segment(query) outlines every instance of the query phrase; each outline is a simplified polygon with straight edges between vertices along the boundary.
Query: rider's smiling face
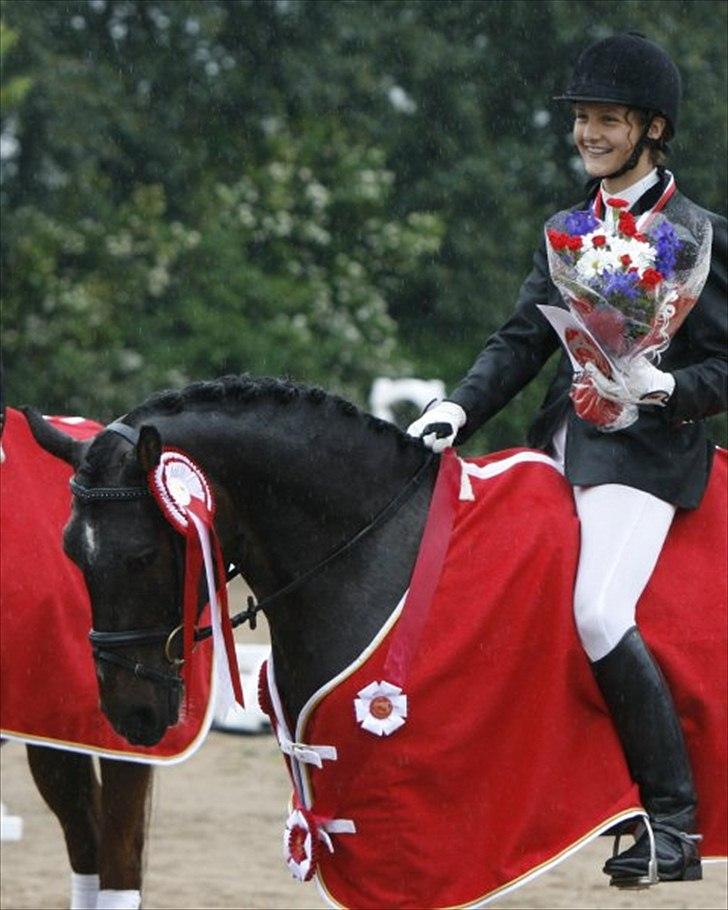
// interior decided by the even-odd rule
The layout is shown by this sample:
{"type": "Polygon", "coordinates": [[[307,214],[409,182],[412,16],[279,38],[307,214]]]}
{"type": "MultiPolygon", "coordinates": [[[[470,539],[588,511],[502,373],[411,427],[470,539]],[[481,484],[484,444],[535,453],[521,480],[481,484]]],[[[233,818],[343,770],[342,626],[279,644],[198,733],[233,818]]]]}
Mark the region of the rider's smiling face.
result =
{"type": "MultiPolygon", "coordinates": [[[[594,178],[604,178],[617,171],[627,162],[639,139],[643,127],[636,113],[623,105],[598,102],[578,102],[574,107],[573,138],[588,174],[594,178]]],[[[653,167],[647,147],[643,152],[635,169],[629,172],[630,182],[646,174],[653,167]]],[[[655,117],[647,134],[651,138],[659,138],[666,122],[660,117],[655,117]]]]}

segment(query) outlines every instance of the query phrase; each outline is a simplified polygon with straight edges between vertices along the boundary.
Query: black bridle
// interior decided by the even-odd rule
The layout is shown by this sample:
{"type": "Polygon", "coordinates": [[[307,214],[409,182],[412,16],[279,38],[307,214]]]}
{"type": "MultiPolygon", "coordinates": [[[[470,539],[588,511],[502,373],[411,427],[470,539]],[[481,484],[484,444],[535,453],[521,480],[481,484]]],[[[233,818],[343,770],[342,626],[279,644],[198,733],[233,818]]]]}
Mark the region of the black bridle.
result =
{"type": "MultiPolygon", "coordinates": [[[[184,683],[176,671],[183,665],[184,661],[173,656],[172,649],[176,636],[182,634],[182,624],[170,630],[158,628],[111,632],[90,629],[89,637],[95,659],[114,664],[130,671],[138,678],[147,679],[178,692],[184,683]],[[175,673],[166,673],[149,668],[138,662],[117,653],[116,649],[138,645],[163,644],[164,657],[175,669],[175,673]]],[[[260,601],[249,595],[246,608],[230,618],[234,629],[248,621],[252,631],[256,628],[258,613],[301,586],[350,550],[363,539],[391,519],[420,486],[436,456],[430,451],[423,463],[401,489],[371,521],[310,568],[303,572],[282,588],[260,601]]],[[[73,495],[82,502],[134,501],[152,494],[146,486],[85,487],[72,478],[70,484],[73,495]]],[[[137,430],[119,421],[115,421],[104,428],[121,436],[135,446],[140,438],[137,430]]],[[[200,641],[212,636],[212,626],[195,628],[194,640],[200,641]]],[[[240,569],[233,563],[227,571],[226,583],[241,573],[240,569]]]]}

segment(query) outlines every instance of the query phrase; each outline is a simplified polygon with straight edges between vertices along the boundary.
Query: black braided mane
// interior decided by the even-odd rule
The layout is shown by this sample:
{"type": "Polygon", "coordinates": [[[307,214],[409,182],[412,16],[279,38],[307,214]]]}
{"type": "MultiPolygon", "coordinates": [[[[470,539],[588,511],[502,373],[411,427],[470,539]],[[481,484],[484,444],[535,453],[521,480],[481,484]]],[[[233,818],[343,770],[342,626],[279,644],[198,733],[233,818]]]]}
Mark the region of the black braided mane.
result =
{"type": "MultiPolygon", "coordinates": [[[[265,400],[272,401],[284,406],[300,403],[332,408],[343,416],[357,421],[363,427],[375,433],[389,435],[401,448],[422,447],[421,442],[408,436],[393,424],[375,417],[363,411],[346,399],[317,387],[311,387],[284,379],[243,375],[226,375],[215,380],[195,382],[179,390],[166,390],[155,393],[121,419],[127,424],[138,426],[153,415],[171,415],[178,414],[196,405],[213,404],[231,407],[242,406],[265,400]]],[[[113,459],[113,453],[119,446],[119,437],[109,433],[100,433],[89,449],[77,475],[79,482],[91,485],[103,480],[113,459]]]]}
{"type": "Polygon", "coordinates": [[[357,419],[373,432],[389,434],[406,446],[413,445],[420,447],[421,443],[408,436],[393,424],[368,414],[346,399],[318,387],[307,386],[290,380],[266,377],[255,377],[246,374],[223,376],[216,380],[195,382],[180,390],[168,390],[156,393],[128,414],[124,421],[137,424],[151,414],[176,414],[196,404],[216,403],[222,405],[243,405],[266,399],[285,405],[300,403],[330,406],[346,417],[357,419]]]}

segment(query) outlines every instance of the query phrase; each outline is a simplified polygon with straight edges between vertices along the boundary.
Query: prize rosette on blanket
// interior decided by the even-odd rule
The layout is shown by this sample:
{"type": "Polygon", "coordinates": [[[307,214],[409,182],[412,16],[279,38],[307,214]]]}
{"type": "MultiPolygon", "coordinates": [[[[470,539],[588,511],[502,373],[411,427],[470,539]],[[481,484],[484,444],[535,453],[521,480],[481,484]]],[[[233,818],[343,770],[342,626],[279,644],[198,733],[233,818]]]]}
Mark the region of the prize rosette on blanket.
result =
{"type": "Polygon", "coordinates": [[[540,308],[556,329],[571,358],[575,372],[571,395],[577,414],[607,432],[626,428],[638,419],[638,404],[661,403],[656,399],[638,397],[630,387],[630,371],[641,358],[655,365],[697,300],[708,276],[712,236],[710,220],[681,212],[679,221],[653,209],[636,218],[627,208],[627,201],[614,197],[607,202],[603,218],[598,218],[592,210],[559,212],[546,223],[546,247],[551,278],[568,306],[568,315],[553,307],[540,308]],[[613,382],[614,393],[607,398],[596,389],[591,373],[595,368],[613,382]]]}

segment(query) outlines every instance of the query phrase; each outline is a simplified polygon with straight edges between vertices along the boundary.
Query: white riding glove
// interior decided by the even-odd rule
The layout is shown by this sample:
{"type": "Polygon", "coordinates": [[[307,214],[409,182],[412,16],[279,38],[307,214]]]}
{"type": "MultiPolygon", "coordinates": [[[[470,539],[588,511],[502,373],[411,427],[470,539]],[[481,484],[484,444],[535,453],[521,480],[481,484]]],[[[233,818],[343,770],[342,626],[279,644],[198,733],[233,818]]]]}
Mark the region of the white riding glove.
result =
{"type": "Polygon", "coordinates": [[[408,435],[421,438],[424,444],[434,452],[439,454],[452,445],[459,429],[466,423],[467,417],[462,407],[454,402],[448,401],[443,401],[434,405],[408,427],[407,431],[408,435]]]}
{"type": "Polygon", "coordinates": [[[660,370],[643,357],[634,361],[627,372],[621,375],[622,382],[615,382],[604,376],[592,362],[586,364],[585,371],[589,374],[598,393],[604,398],[624,404],[629,403],[664,407],[675,389],[675,380],[672,374],[660,370]]]}

